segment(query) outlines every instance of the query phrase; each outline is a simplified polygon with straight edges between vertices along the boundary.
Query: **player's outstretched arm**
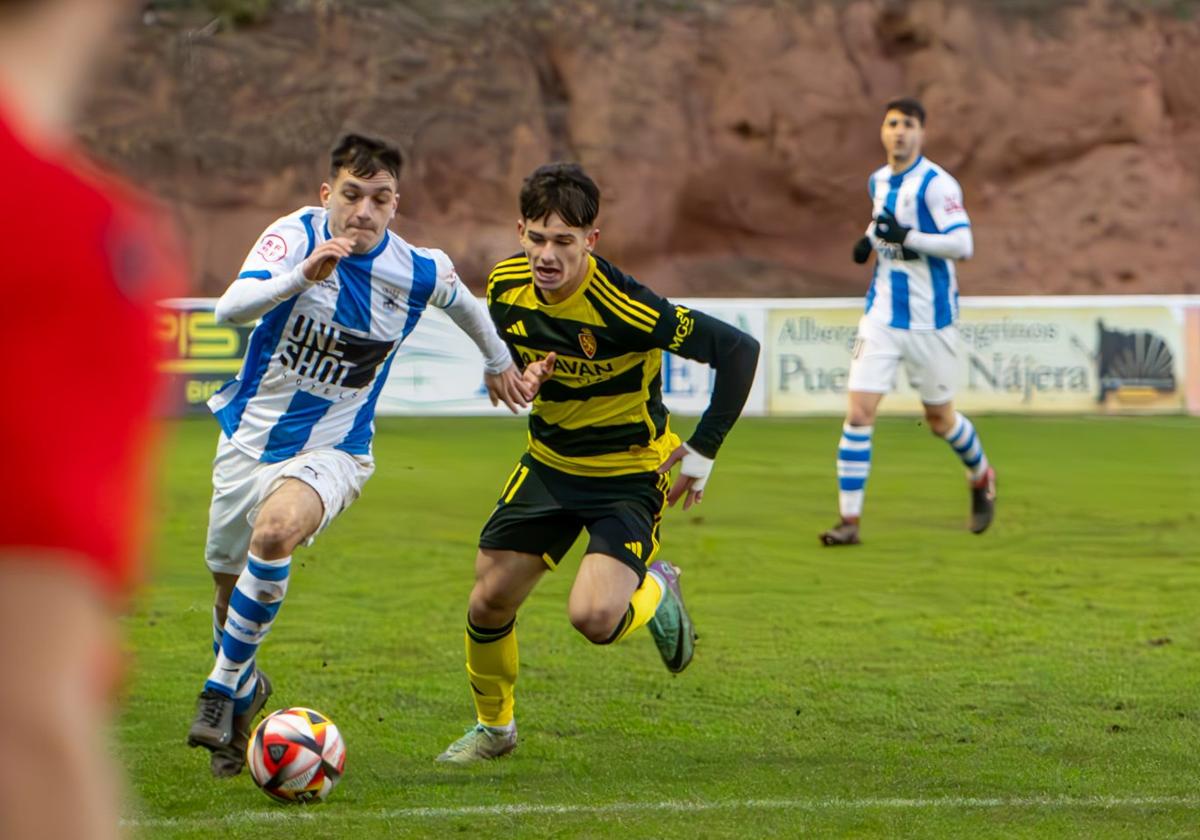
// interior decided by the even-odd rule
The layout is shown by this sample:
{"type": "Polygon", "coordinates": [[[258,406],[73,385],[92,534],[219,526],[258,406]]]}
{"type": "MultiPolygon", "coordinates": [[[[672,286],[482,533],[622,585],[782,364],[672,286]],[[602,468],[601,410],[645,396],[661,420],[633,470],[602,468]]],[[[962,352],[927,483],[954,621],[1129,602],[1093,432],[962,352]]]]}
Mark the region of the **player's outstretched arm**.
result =
{"type": "Polygon", "coordinates": [[[713,461],[725,437],[741,413],[756,375],[760,345],[752,336],[707,314],[674,304],[605,264],[614,277],[599,274],[601,292],[591,299],[612,315],[611,326],[624,330],[623,341],[628,347],[647,350],[656,348],[708,364],[716,371],[712,398],[688,442],[671,453],[658,471],[665,474],[676,463],[681,463],[681,472],[666,501],[672,505],[686,493],[685,508],[700,501],[713,461]]]}
{"type": "Polygon", "coordinates": [[[485,306],[471,294],[459,278],[448,256],[442,251],[432,249],[431,254],[438,266],[439,274],[433,302],[442,308],[456,325],[471,338],[484,357],[484,382],[493,406],[502,402],[514,413],[527,406],[534,396],[535,390],[530,390],[507,345],[500,337],[485,306]]]}
{"type": "Polygon", "coordinates": [[[283,260],[273,263],[254,258],[264,246],[260,245],[247,261],[248,266],[259,262],[263,267],[244,269],[217,302],[214,313],[216,320],[223,323],[241,324],[252,323],[279,304],[301,293],[330,275],[340,259],[352,254],[353,240],[347,237],[335,237],[315,247],[308,257],[290,269],[283,260]]]}
{"type": "Polygon", "coordinates": [[[717,453],[724,439],[742,412],[756,373],[760,347],[753,337],[738,329],[706,314],[677,307],[671,317],[662,320],[674,323],[673,339],[664,347],[682,356],[709,364],[716,372],[712,397],[691,438],[673,452],[658,471],[665,474],[676,462],[681,464],[680,474],[667,497],[668,504],[673,505],[685,494],[684,509],[702,500],[705,486],[717,453]]]}

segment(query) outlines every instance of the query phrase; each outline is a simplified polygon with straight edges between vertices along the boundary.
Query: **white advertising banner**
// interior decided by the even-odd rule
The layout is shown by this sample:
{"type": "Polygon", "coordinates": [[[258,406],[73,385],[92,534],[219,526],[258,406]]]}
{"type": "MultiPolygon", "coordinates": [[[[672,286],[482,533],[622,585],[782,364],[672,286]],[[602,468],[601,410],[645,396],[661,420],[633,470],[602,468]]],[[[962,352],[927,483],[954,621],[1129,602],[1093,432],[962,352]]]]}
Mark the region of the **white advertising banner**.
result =
{"type": "MultiPolygon", "coordinates": [[[[792,301],[790,306],[772,304],[768,317],[768,340],[765,345],[768,377],[768,414],[841,414],[846,410],[846,390],[851,356],[863,303],[852,299],[809,302],[792,301]]],[[[902,408],[913,409],[920,405],[911,391],[894,395],[884,405],[894,410],[902,408]]]]}
{"type": "MultiPolygon", "coordinates": [[[[1184,327],[1187,298],[1013,298],[963,298],[960,320],[960,383],[955,405],[970,411],[1102,413],[1129,412],[1182,412],[1187,408],[1188,372],[1184,327]]],[[[783,307],[772,301],[768,321],[768,413],[775,414],[843,413],[852,344],[862,309],[861,302],[823,301],[783,307]]],[[[919,400],[900,370],[895,392],[882,403],[884,413],[919,412],[919,400]]]]}
{"type": "MultiPolygon", "coordinates": [[[[960,381],[955,403],[967,411],[1038,413],[1200,412],[1200,296],[1014,297],[962,298],[960,322],[960,381]]],[[[745,409],[749,415],[841,415],[845,410],[850,358],[864,302],[858,298],[835,299],[678,299],[680,304],[712,315],[753,335],[762,345],[758,374],[745,409]]],[[[379,414],[461,415],[494,413],[482,384],[481,356],[474,345],[441,311],[431,307],[400,349],[378,403],[379,414]]],[[[245,331],[211,325],[211,300],[164,301],[164,341],[170,352],[163,370],[196,378],[201,371],[213,381],[181,383],[178,389],[199,409],[202,396],[234,373],[245,344],[245,331]]],[[[672,413],[698,415],[709,405],[714,376],[710,367],[664,352],[662,375],[664,400],[672,413]]],[[[895,392],[886,398],[881,409],[887,413],[917,413],[921,404],[900,369],[895,392]]]]}

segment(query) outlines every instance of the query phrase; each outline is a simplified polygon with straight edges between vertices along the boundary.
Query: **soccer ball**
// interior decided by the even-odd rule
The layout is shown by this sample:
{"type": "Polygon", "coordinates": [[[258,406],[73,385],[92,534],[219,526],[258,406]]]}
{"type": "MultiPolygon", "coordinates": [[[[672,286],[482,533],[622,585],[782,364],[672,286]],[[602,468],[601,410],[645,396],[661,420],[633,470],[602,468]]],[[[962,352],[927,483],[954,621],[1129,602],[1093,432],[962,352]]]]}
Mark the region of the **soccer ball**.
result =
{"type": "Polygon", "coordinates": [[[255,783],[270,797],[281,802],[312,802],[325,800],[343,775],[345,760],[345,746],[337,726],[325,716],[313,710],[301,707],[293,707],[274,712],[262,720],[256,728],[247,746],[247,763],[255,783]]]}

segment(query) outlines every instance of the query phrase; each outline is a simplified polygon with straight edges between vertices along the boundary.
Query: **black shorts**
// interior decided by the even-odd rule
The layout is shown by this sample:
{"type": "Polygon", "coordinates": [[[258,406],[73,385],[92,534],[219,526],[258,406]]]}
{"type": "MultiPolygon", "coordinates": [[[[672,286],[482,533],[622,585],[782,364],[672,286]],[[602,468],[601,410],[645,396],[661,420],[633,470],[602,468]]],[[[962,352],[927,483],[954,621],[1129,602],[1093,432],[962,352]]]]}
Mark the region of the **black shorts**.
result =
{"type": "Polygon", "coordinates": [[[659,526],[671,478],[651,472],[609,477],[587,477],[564,473],[542,464],[525,453],[505,484],[494,510],[483,529],[479,542],[480,548],[513,551],[540,556],[554,569],[585,527],[589,534],[587,552],[611,555],[635,570],[640,580],[659,549],[659,526]]]}

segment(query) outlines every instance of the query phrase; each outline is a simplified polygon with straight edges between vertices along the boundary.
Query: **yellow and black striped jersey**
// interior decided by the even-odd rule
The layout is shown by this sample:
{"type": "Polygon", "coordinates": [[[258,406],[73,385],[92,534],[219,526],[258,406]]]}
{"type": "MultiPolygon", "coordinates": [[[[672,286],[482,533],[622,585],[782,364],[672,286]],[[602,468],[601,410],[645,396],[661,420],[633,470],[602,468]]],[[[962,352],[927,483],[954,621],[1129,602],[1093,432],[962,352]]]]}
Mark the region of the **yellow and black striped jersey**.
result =
{"type": "Polygon", "coordinates": [[[523,253],[497,263],[489,276],[487,300],[492,320],[522,367],[555,351],[557,360],[553,378],[542,384],[529,419],[529,452],[534,458],[555,469],[578,475],[617,475],[656,470],[680,441],[671,431],[661,392],[662,350],[710,364],[718,370],[712,402],[688,444],[712,458],[742,409],[753,379],[758,353],[758,343],[745,333],[697,311],[671,304],[597,256],[589,256],[588,274],[570,298],[554,304],[545,303],[535,289],[531,266],[523,253]]]}

